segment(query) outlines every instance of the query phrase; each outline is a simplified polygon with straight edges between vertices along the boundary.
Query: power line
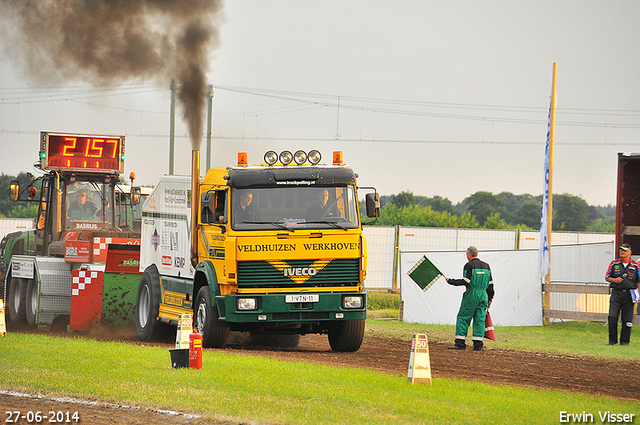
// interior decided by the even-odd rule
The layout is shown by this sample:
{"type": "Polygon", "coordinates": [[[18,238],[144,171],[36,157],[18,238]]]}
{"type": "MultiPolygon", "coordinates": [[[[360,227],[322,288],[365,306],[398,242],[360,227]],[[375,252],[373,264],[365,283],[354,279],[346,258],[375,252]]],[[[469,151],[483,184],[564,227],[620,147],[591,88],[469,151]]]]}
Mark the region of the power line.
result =
{"type": "MultiPolygon", "coordinates": [[[[490,105],[418,101],[323,94],[219,85],[213,85],[217,89],[237,93],[295,102],[298,105],[262,109],[254,111],[231,113],[214,113],[214,117],[229,117],[262,116],[297,112],[305,110],[329,107],[381,114],[474,121],[488,121],[502,123],[543,125],[547,123],[546,116],[547,108],[506,105],[490,105]],[[517,117],[474,115],[389,107],[390,106],[406,106],[410,108],[442,108],[447,109],[504,112],[519,114],[546,114],[540,119],[517,117]]],[[[55,102],[75,102],[110,109],[161,114],[169,112],[126,108],[83,101],[85,99],[110,97],[114,96],[147,94],[167,90],[150,83],[123,86],[113,85],[92,86],[19,88],[0,88],[0,104],[4,105],[55,102]]],[[[581,109],[557,108],[557,114],[599,116],[632,117],[640,117],[640,110],[606,109],[581,109]]],[[[557,120],[555,125],[591,128],[606,128],[635,129],[640,128],[640,124],[624,123],[570,121],[557,120]]]]}
{"type": "MultiPolygon", "coordinates": [[[[341,138],[338,142],[353,143],[368,143],[391,144],[407,143],[410,144],[446,144],[457,145],[468,144],[489,146],[494,145],[509,145],[514,146],[529,145],[540,146],[544,145],[544,140],[530,141],[493,141],[471,140],[436,140],[414,139],[367,139],[341,138]]],[[[212,140],[226,141],[239,140],[245,141],[276,142],[336,142],[335,137],[247,137],[225,136],[212,136],[212,140]]],[[[599,147],[630,146],[638,146],[637,142],[617,142],[613,143],[599,142],[564,141],[556,139],[556,146],[576,146],[599,147]]],[[[131,138],[142,138],[163,139],[168,140],[169,134],[155,134],[125,133],[124,136],[131,138]]],[[[37,135],[41,132],[32,130],[22,131],[0,130],[0,134],[14,134],[37,135]]],[[[190,136],[186,134],[177,134],[175,138],[189,140],[190,136]]],[[[202,136],[202,141],[206,141],[206,136],[202,136]]]]}

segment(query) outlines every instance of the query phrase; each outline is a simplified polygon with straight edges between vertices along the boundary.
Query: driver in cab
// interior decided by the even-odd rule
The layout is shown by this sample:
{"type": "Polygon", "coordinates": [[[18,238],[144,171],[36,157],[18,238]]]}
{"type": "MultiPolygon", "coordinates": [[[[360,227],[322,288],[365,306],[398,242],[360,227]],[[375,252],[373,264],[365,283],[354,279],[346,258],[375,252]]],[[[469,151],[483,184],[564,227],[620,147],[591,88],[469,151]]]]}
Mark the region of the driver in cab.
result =
{"type": "Polygon", "coordinates": [[[240,195],[240,201],[236,216],[238,222],[256,222],[260,221],[259,215],[251,205],[253,198],[253,194],[250,192],[245,192],[240,195]]]}
{"type": "Polygon", "coordinates": [[[329,202],[330,197],[328,189],[323,189],[319,196],[318,202],[310,207],[307,212],[306,217],[306,221],[317,221],[326,219],[328,217],[339,217],[340,215],[335,202],[329,202]]]}
{"type": "Polygon", "coordinates": [[[96,206],[92,202],[88,201],[87,197],[87,193],[85,189],[81,189],[75,192],[75,202],[71,203],[68,209],[68,215],[70,219],[77,220],[92,220],[97,210],[96,206]]]}

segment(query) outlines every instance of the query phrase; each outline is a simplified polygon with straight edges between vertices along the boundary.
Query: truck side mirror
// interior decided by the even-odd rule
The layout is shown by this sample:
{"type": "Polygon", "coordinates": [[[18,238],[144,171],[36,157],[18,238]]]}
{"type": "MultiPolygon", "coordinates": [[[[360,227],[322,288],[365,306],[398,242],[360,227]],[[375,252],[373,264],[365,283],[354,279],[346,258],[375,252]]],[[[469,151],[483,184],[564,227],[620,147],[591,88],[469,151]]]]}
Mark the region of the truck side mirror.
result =
{"type": "Polygon", "coordinates": [[[371,193],[366,194],[366,211],[367,217],[380,217],[380,203],[379,196],[377,192],[371,193]]]}
{"type": "Polygon", "coordinates": [[[141,197],[141,188],[139,187],[132,187],[131,190],[130,194],[131,202],[132,205],[137,205],[140,203],[141,197]]]}
{"type": "Polygon", "coordinates": [[[19,196],[19,191],[20,189],[18,180],[14,180],[10,182],[10,200],[13,201],[17,201],[19,196]]]}

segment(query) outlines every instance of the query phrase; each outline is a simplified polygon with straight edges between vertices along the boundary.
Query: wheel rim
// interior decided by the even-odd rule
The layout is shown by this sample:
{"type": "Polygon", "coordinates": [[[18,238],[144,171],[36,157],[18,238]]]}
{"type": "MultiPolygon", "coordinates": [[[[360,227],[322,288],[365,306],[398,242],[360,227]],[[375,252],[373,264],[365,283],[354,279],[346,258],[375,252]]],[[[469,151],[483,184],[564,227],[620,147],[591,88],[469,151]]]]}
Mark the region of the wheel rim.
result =
{"type": "Polygon", "coordinates": [[[140,295],[140,299],[138,304],[139,308],[138,311],[138,319],[141,326],[143,329],[147,326],[149,314],[150,304],[150,295],[148,286],[144,286],[140,295]]]}
{"type": "Polygon", "coordinates": [[[196,328],[198,332],[198,333],[203,334],[204,324],[206,320],[206,307],[205,302],[200,302],[198,305],[196,316],[196,328]]]}

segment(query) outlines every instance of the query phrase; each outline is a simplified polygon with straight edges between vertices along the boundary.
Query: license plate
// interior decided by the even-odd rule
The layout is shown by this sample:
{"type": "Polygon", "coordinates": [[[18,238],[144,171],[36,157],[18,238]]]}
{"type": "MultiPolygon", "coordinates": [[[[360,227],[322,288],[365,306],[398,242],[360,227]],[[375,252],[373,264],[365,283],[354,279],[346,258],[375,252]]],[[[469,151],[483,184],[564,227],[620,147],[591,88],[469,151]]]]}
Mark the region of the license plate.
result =
{"type": "Polygon", "coordinates": [[[307,294],[305,295],[286,295],[285,299],[286,303],[309,303],[318,302],[319,300],[319,295],[317,294],[307,294]]]}

